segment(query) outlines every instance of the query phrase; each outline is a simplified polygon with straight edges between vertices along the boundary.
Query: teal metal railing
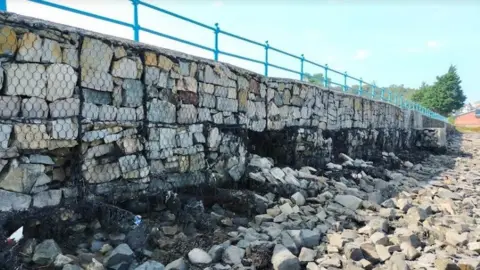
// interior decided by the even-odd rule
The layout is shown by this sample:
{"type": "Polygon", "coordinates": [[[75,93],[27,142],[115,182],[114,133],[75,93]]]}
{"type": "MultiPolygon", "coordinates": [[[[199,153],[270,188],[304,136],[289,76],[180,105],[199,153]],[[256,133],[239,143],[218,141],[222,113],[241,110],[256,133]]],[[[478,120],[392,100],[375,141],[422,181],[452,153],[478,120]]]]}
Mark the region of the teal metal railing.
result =
{"type": "MultiPolygon", "coordinates": [[[[71,12],[133,29],[133,40],[140,41],[140,33],[145,32],[192,46],[211,52],[215,61],[218,61],[220,55],[228,56],[263,65],[264,67],[264,75],[268,76],[269,72],[269,68],[273,68],[299,75],[301,81],[305,79],[304,66],[307,63],[323,70],[323,87],[338,87],[344,92],[348,92],[371,99],[384,101],[406,109],[417,111],[429,117],[443,121],[448,122],[447,118],[405,98],[397,93],[393,93],[389,90],[384,88],[380,88],[373,84],[366,83],[362,78],[357,78],[350,75],[345,72],[338,71],[329,67],[328,64],[322,65],[309,60],[302,54],[300,56],[292,54],[271,46],[268,41],[261,43],[229,32],[221,29],[218,23],[212,26],[197,21],[180,15],[143,1],[139,0],[129,0],[133,5],[133,23],[126,22],[73,8],[44,0],[28,0],[28,1],[71,12]],[[149,28],[143,27],[139,24],[139,7],[141,6],[171,16],[213,32],[213,48],[163,33],[157,31],[149,28]],[[219,38],[220,34],[229,37],[254,45],[264,48],[265,54],[263,60],[255,59],[225,51],[220,50],[219,38]],[[269,62],[269,52],[275,52],[295,59],[299,61],[300,67],[300,71],[278,65],[269,62]],[[334,82],[327,76],[331,73],[343,76],[343,83],[334,82]],[[347,86],[350,81],[356,82],[358,86],[354,87],[347,86]]],[[[7,11],[7,0],[0,0],[0,11],[7,11]]]]}

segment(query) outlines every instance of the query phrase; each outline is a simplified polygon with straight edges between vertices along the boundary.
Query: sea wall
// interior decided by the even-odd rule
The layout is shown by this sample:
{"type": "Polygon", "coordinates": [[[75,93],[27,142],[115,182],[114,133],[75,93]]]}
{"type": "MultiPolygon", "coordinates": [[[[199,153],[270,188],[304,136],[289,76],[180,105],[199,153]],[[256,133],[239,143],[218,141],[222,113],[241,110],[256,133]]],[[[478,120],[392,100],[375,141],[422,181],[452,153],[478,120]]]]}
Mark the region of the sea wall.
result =
{"type": "Polygon", "coordinates": [[[101,199],[133,198],[146,194],[204,184],[217,185],[242,180],[249,152],[260,153],[293,166],[309,165],[319,167],[332,160],[341,152],[357,157],[368,157],[379,151],[392,151],[417,147],[417,134],[427,127],[444,127],[444,123],[427,118],[416,112],[401,109],[393,105],[327,89],[298,81],[265,77],[234,66],[117,38],[9,13],[0,13],[0,83],[0,211],[24,210],[58,205],[64,200],[86,197],[101,199]]]}

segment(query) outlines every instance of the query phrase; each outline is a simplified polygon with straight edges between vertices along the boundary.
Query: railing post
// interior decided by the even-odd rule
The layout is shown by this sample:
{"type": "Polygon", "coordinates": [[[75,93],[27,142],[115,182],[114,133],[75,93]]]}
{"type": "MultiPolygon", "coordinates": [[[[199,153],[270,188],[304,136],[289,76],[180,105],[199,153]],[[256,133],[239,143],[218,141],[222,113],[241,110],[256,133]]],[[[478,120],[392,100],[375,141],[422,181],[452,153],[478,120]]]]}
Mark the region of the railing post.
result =
{"type": "Polygon", "coordinates": [[[269,40],[265,41],[265,65],[264,63],[265,67],[264,74],[267,78],[268,76],[268,53],[269,45],[268,41],[269,40]]]}
{"type": "Polygon", "coordinates": [[[383,87],[381,90],[381,101],[385,101],[384,100],[385,89],[383,87]]]}
{"type": "Polygon", "coordinates": [[[364,79],[360,78],[359,82],[359,86],[358,93],[356,93],[360,96],[362,96],[363,92],[363,80],[364,79]]]}
{"type": "Polygon", "coordinates": [[[301,67],[300,76],[300,80],[303,81],[304,75],[304,63],[305,57],[304,59],[304,54],[301,54],[301,67]]]}
{"type": "Polygon", "coordinates": [[[372,86],[371,98],[374,99],[375,99],[375,90],[376,86],[374,82],[372,86]]]}
{"type": "Polygon", "coordinates": [[[343,88],[344,92],[346,92],[348,87],[347,84],[347,80],[348,74],[347,76],[347,71],[345,71],[344,74],[344,90],[343,88]]]}
{"type": "Polygon", "coordinates": [[[215,36],[214,45],[214,60],[217,61],[218,61],[219,53],[219,45],[218,47],[219,39],[219,34],[220,30],[219,25],[218,23],[215,23],[215,28],[214,32],[215,36]]]}
{"type": "Polygon", "coordinates": [[[8,0],[0,0],[0,11],[6,12],[7,10],[7,5],[6,1],[8,0]]]}
{"type": "Polygon", "coordinates": [[[134,35],[134,41],[139,41],[139,25],[138,8],[138,0],[131,0],[132,3],[134,7],[133,15],[134,17],[133,27],[134,35]]]}
{"type": "Polygon", "coordinates": [[[324,71],[324,87],[328,88],[328,64],[325,64],[324,71]]]}

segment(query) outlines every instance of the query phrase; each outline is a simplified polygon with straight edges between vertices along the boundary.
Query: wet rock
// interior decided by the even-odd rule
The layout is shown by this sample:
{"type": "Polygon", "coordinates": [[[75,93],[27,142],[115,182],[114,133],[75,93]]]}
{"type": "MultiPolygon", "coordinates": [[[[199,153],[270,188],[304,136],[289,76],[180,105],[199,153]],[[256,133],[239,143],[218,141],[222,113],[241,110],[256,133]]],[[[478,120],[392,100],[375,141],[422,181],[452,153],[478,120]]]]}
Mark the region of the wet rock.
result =
{"type": "Polygon", "coordinates": [[[62,254],[58,254],[55,259],[54,264],[54,266],[59,268],[64,266],[65,265],[69,264],[73,262],[73,261],[74,260],[69,257],[62,254]]]}
{"type": "Polygon", "coordinates": [[[305,204],[305,197],[299,192],[297,192],[291,196],[292,201],[293,201],[296,205],[301,206],[305,204]]]}
{"type": "Polygon", "coordinates": [[[126,244],[120,244],[114,249],[112,251],[104,260],[104,265],[108,267],[111,267],[122,263],[129,264],[133,261],[134,258],[134,254],[130,247],[126,244]]]}
{"type": "Polygon", "coordinates": [[[301,249],[299,257],[298,257],[300,262],[310,262],[314,261],[315,258],[317,253],[313,250],[305,247],[301,249]]]}
{"type": "Polygon", "coordinates": [[[334,197],[335,202],[336,202],[343,206],[348,208],[352,210],[357,210],[361,204],[362,200],[359,198],[355,196],[351,195],[338,195],[334,197]]]}
{"type": "Polygon", "coordinates": [[[186,259],[180,258],[168,264],[165,268],[165,270],[188,270],[188,266],[185,260],[186,259]]]}
{"type": "Polygon", "coordinates": [[[274,249],[271,261],[274,270],[300,270],[300,263],[298,258],[294,255],[284,246],[283,245],[277,244],[274,249]]]}
{"type": "Polygon", "coordinates": [[[245,250],[241,248],[239,248],[235,246],[228,246],[223,253],[222,259],[224,263],[229,264],[234,264],[232,265],[240,264],[242,260],[245,255],[245,250]]]}
{"type": "Polygon", "coordinates": [[[158,262],[151,260],[145,262],[139,266],[134,269],[137,270],[163,270],[165,269],[164,265],[158,262]]]}
{"type": "Polygon", "coordinates": [[[52,239],[48,239],[39,244],[35,247],[35,251],[32,259],[34,263],[41,265],[45,265],[53,263],[56,258],[60,253],[61,255],[61,250],[57,243],[52,239]]]}
{"type": "Polygon", "coordinates": [[[189,252],[188,255],[189,260],[192,264],[197,265],[204,265],[209,264],[212,262],[212,258],[211,257],[208,253],[203,250],[198,248],[195,248],[189,252]]]}

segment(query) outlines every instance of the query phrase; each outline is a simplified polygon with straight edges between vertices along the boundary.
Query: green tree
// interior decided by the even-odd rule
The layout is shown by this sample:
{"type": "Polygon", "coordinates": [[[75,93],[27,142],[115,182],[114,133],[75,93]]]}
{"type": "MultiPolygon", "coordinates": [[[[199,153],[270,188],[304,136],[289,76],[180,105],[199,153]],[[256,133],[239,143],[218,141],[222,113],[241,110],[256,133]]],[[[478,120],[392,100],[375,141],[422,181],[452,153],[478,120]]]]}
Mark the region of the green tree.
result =
{"type": "Polygon", "coordinates": [[[456,110],[460,109],[464,104],[466,98],[461,87],[461,80],[458,74],[455,66],[451,65],[447,73],[436,78],[436,82],[431,86],[427,86],[420,90],[422,93],[418,94],[416,97],[422,105],[438,113],[446,116],[456,110]]]}
{"type": "MultiPolygon", "coordinates": [[[[319,73],[313,74],[314,75],[308,73],[304,73],[304,80],[305,80],[311,83],[315,84],[324,85],[324,77],[323,73],[319,73]]],[[[327,83],[330,84],[331,80],[329,77],[327,83]]]]}

